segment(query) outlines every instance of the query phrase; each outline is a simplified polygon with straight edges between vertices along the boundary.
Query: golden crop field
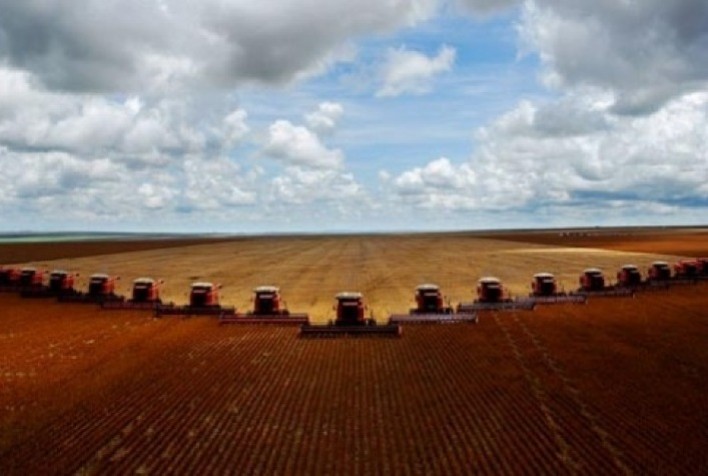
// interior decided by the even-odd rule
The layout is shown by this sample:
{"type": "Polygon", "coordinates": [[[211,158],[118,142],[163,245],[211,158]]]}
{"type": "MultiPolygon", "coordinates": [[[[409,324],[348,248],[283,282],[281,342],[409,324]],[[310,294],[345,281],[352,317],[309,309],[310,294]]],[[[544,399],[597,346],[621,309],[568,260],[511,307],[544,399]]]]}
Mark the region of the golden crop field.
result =
{"type": "Polygon", "coordinates": [[[315,321],[323,321],[330,317],[334,294],[341,291],[360,291],[376,317],[384,317],[395,312],[406,311],[413,301],[415,285],[430,282],[438,284],[453,303],[472,300],[477,279],[491,275],[500,278],[513,295],[528,295],[532,274],[543,271],[553,272],[567,291],[576,289],[578,276],[585,267],[602,267],[610,279],[622,264],[633,263],[644,268],[655,259],[677,260],[673,255],[526,243],[461,235],[373,235],[366,236],[285,237],[281,238],[246,238],[217,243],[30,263],[48,269],[58,267],[81,272],[78,287],[85,288],[88,276],[95,272],[105,272],[122,276],[121,292],[129,294],[132,279],[142,276],[164,279],[163,299],[182,303],[187,301],[190,282],[204,280],[222,284],[222,303],[236,306],[240,311],[249,308],[252,288],[266,284],[279,285],[291,311],[309,312],[315,321]]]}

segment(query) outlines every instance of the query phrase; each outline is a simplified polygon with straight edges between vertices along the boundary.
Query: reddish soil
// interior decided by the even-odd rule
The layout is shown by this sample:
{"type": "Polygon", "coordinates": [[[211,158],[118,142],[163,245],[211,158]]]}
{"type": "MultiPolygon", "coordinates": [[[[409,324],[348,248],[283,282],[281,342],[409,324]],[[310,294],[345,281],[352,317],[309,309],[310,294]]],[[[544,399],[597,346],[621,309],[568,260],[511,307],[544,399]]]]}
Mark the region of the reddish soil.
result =
{"type": "Polygon", "coordinates": [[[0,264],[11,264],[45,260],[64,259],[88,256],[179,247],[234,240],[238,238],[176,238],[172,239],[136,240],[95,240],[76,242],[9,243],[0,244],[0,264]]]}
{"type": "Polygon", "coordinates": [[[646,253],[669,254],[692,257],[708,256],[708,229],[674,230],[640,229],[608,230],[602,230],[572,231],[513,232],[491,233],[482,235],[486,238],[547,245],[590,248],[595,248],[646,253]]]}
{"type": "Polygon", "coordinates": [[[151,320],[149,314],[100,312],[92,307],[30,301],[4,294],[0,348],[2,358],[0,474],[62,474],[193,473],[334,474],[407,473],[413,474],[584,473],[706,474],[708,434],[708,327],[704,310],[708,305],[707,284],[700,284],[626,298],[596,299],[586,305],[549,306],[530,313],[485,314],[478,325],[407,326],[401,339],[300,340],[294,328],[220,326],[211,318],[151,320]]]}

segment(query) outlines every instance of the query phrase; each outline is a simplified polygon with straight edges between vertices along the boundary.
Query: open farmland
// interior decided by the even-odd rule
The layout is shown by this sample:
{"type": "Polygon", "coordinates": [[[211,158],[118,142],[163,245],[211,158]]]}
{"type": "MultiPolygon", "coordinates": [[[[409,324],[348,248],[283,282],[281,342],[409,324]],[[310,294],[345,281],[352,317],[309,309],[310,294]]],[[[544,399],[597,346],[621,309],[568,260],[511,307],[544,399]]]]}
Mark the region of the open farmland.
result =
{"type": "MultiPolygon", "coordinates": [[[[293,327],[219,326],[212,318],[154,319],[146,312],[100,312],[95,307],[23,300],[13,295],[0,295],[0,474],[230,473],[235,474],[515,474],[699,474],[708,472],[708,312],[708,283],[637,295],[635,299],[594,299],[586,305],[544,306],[533,312],[484,313],[478,325],[406,326],[402,339],[299,340],[293,327]]],[[[344,289],[361,290],[378,318],[409,307],[414,285],[435,280],[454,302],[470,298],[476,277],[495,273],[518,294],[526,293],[532,272],[553,270],[570,289],[582,267],[603,266],[609,274],[628,260],[642,266],[656,258],[674,259],[682,250],[666,246],[650,254],[577,248],[553,242],[537,244],[459,235],[265,238],[74,258],[57,262],[35,261],[43,266],[119,273],[126,281],[143,274],[165,278],[170,299],[183,301],[191,279],[211,279],[224,283],[225,302],[247,307],[250,287],[265,283],[280,284],[292,310],[311,312],[318,321],[328,317],[334,293],[344,289]]],[[[705,241],[700,254],[708,254],[705,241]]]]}
{"type": "Polygon", "coordinates": [[[244,238],[226,242],[77,257],[78,251],[72,251],[72,259],[26,261],[43,269],[62,268],[79,271],[78,288],[85,288],[90,273],[105,272],[120,275],[123,279],[119,291],[128,294],[132,278],[147,276],[164,279],[163,299],[186,303],[190,283],[199,279],[223,284],[222,301],[241,310],[250,306],[251,290],[257,285],[272,284],[280,286],[291,310],[310,312],[315,321],[325,321],[331,314],[334,294],[345,290],[362,292],[376,317],[407,309],[412,302],[415,285],[425,282],[436,282],[452,302],[472,299],[477,278],[493,275],[501,279],[514,295],[528,294],[532,275],[540,271],[553,272],[568,291],[576,288],[578,275],[585,267],[596,266],[605,269],[610,277],[621,265],[632,262],[643,267],[655,259],[674,260],[678,258],[665,251],[658,254],[638,254],[634,252],[519,242],[463,234],[459,235],[398,235],[244,238]]]}

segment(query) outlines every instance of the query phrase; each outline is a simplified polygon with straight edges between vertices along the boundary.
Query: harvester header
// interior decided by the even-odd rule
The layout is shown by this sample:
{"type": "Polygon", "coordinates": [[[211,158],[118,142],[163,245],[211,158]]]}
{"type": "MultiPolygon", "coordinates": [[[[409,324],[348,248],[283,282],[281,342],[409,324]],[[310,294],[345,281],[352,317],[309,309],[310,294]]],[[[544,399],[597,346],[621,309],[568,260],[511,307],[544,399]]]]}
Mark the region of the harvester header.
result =
{"type": "Polygon", "coordinates": [[[258,286],[253,291],[253,309],[245,314],[237,313],[233,315],[222,316],[220,320],[221,324],[265,324],[288,325],[298,325],[309,324],[309,316],[305,313],[291,313],[282,299],[279,286],[258,286]]]}
{"type": "Polygon", "coordinates": [[[300,329],[300,337],[330,337],[353,336],[368,336],[399,337],[402,332],[401,327],[397,324],[378,325],[373,317],[365,317],[365,307],[362,294],[358,292],[340,292],[335,297],[337,303],[335,307],[337,316],[324,325],[303,324],[300,329]]]}
{"type": "Polygon", "coordinates": [[[465,313],[481,311],[505,311],[528,310],[533,310],[535,306],[535,301],[528,299],[512,299],[504,288],[500,279],[496,277],[487,276],[479,279],[476,290],[477,298],[472,302],[460,302],[457,308],[457,313],[465,313]]]}
{"type": "Polygon", "coordinates": [[[410,309],[408,314],[394,314],[389,317],[389,324],[401,324],[408,323],[412,324],[435,323],[470,322],[475,323],[479,322],[474,312],[454,313],[454,309],[445,300],[438,285],[429,283],[419,285],[415,288],[415,297],[416,307],[410,309]]]}

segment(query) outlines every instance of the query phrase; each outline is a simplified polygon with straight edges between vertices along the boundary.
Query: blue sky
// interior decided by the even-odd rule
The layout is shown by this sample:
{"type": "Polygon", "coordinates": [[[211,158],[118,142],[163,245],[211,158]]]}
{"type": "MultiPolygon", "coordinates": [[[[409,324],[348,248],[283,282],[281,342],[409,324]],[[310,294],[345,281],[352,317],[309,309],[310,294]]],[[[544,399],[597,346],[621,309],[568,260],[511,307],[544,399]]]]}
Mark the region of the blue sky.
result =
{"type": "Polygon", "coordinates": [[[418,230],[661,224],[704,224],[708,215],[708,67],[703,55],[708,43],[708,6],[700,0],[648,1],[637,4],[542,0],[396,0],[391,2],[335,0],[319,5],[303,0],[244,1],[127,0],[121,4],[59,1],[47,5],[0,0],[0,182],[0,230],[214,231],[219,232],[418,230]]]}

